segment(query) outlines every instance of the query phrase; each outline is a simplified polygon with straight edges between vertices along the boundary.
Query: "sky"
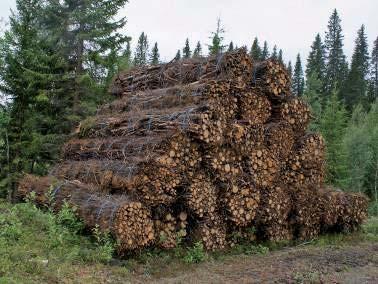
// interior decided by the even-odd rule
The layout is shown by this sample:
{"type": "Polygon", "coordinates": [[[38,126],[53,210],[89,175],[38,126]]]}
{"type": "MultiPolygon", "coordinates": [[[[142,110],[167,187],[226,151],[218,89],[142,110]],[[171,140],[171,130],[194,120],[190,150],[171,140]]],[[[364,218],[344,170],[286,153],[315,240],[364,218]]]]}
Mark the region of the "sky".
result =
{"type": "MultiPolygon", "coordinates": [[[[156,40],[159,46],[161,57],[166,62],[174,57],[178,49],[183,47],[187,36],[193,49],[199,39],[207,51],[206,43],[210,43],[209,36],[216,28],[217,17],[220,17],[225,31],[225,41],[227,45],[231,40],[238,46],[246,45],[250,47],[256,35],[261,43],[266,40],[272,50],[274,43],[283,50],[285,61],[295,61],[296,54],[300,52],[303,62],[307,58],[310,48],[315,36],[319,31],[323,39],[330,13],[336,8],[341,16],[344,35],[344,48],[346,55],[350,58],[352,54],[357,31],[361,25],[365,24],[370,47],[372,43],[378,36],[378,0],[257,0],[130,0],[118,16],[126,16],[128,21],[124,33],[132,37],[132,45],[134,46],[141,32],[146,32],[150,43],[151,48],[156,40]]],[[[0,17],[7,18],[10,14],[9,10],[15,6],[15,0],[0,0],[0,17]]]]}

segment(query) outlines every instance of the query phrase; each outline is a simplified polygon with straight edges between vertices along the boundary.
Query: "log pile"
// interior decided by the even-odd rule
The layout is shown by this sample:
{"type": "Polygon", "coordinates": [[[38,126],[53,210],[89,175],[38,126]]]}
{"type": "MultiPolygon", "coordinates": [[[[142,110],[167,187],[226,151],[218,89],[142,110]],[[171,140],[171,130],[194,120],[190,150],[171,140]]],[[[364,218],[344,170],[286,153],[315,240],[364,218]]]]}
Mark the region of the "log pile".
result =
{"type": "Polygon", "coordinates": [[[65,201],[78,208],[78,213],[89,229],[99,225],[102,230],[111,232],[119,242],[119,252],[124,253],[150,246],[167,249],[176,247],[180,243],[201,241],[207,250],[223,249],[242,240],[270,240],[274,241],[315,238],[318,234],[333,231],[354,231],[366,219],[367,200],[364,196],[337,191],[324,185],[325,142],[319,134],[306,132],[311,116],[308,106],[302,99],[291,96],[289,74],[283,65],[272,59],[253,63],[244,48],[221,55],[207,58],[187,59],[166,64],[136,68],[119,74],[114,80],[111,90],[116,97],[114,101],[100,108],[97,115],[82,122],[75,132],[75,138],[67,142],[62,149],[62,161],[52,169],[50,177],[40,178],[29,176],[20,181],[18,194],[25,199],[33,190],[36,194],[35,202],[41,205],[49,205],[58,211],[65,201]]]}

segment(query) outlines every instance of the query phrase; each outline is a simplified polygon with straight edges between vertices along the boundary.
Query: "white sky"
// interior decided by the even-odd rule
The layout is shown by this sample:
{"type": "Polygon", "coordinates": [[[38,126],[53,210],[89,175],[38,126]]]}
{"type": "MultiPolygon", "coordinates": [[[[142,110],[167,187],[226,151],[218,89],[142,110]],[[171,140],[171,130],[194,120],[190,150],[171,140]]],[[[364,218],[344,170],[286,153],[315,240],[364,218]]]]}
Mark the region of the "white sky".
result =
{"type": "MultiPolygon", "coordinates": [[[[250,47],[255,36],[259,38],[261,44],[266,39],[272,49],[274,44],[283,49],[285,60],[295,60],[296,53],[300,52],[304,62],[307,57],[310,46],[317,32],[320,32],[323,39],[329,16],[335,7],[341,16],[344,35],[345,52],[350,57],[352,53],[357,30],[361,25],[365,24],[370,46],[378,34],[378,0],[239,0],[130,0],[120,14],[127,16],[128,22],[125,33],[133,38],[133,45],[142,31],[146,31],[151,46],[157,40],[163,61],[174,57],[176,50],[183,47],[186,37],[189,37],[192,48],[199,39],[207,51],[205,44],[209,42],[210,32],[215,30],[217,17],[221,17],[226,32],[225,37],[227,45],[231,39],[239,46],[246,45],[250,47]]],[[[10,8],[15,6],[15,0],[0,0],[0,17],[8,17],[10,8]]]]}

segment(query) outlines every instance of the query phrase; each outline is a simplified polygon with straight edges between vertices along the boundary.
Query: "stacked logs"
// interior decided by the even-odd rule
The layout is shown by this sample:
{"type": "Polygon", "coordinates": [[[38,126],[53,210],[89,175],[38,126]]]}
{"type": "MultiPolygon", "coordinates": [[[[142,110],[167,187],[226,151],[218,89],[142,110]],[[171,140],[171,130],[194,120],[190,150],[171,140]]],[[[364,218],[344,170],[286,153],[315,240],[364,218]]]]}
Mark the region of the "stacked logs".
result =
{"type": "Polygon", "coordinates": [[[270,240],[274,241],[315,238],[320,233],[356,230],[366,217],[367,199],[361,195],[344,193],[324,186],[325,144],[322,137],[315,133],[306,133],[311,117],[308,105],[301,99],[290,95],[290,77],[284,66],[275,60],[252,62],[245,49],[235,51],[207,58],[187,59],[160,65],[136,68],[119,74],[114,80],[111,90],[117,97],[114,101],[101,107],[96,116],[84,120],[75,131],[75,137],[66,143],[62,150],[62,161],[52,168],[51,177],[39,178],[27,176],[19,183],[19,195],[24,198],[35,192],[35,202],[59,210],[65,201],[78,208],[78,214],[89,229],[99,225],[101,230],[111,232],[119,242],[119,251],[122,253],[149,246],[171,249],[183,242],[202,242],[207,250],[221,249],[245,240],[270,240]]]}

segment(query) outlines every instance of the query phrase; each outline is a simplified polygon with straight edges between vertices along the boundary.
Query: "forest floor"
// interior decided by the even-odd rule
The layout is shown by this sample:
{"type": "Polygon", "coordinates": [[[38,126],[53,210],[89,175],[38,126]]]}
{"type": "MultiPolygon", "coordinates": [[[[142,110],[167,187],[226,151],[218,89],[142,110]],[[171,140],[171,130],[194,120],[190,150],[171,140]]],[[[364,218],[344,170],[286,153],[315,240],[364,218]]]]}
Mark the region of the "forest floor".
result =
{"type": "Polygon", "coordinates": [[[123,259],[111,259],[111,252],[105,242],[96,243],[92,238],[78,234],[71,234],[66,226],[73,227],[69,214],[62,214],[57,218],[30,205],[24,204],[10,205],[0,200],[0,284],[5,283],[359,283],[378,283],[378,217],[370,217],[360,232],[346,235],[327,235],[305,243],[277,244],[244,244],[225,252],[208,254],[200,250],[181,248],[168,252],[157,250],[145,251],[136,256],[123,259]]]}

